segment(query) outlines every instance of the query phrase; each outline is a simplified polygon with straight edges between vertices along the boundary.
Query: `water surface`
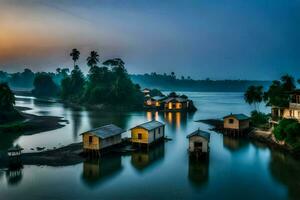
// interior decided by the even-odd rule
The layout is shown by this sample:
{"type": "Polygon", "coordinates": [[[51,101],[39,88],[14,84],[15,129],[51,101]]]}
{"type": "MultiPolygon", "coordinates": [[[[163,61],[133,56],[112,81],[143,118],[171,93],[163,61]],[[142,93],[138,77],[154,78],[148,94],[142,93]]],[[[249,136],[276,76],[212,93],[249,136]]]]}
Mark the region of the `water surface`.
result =
{"type": "MultiPolygon", "coordinates": [[[[243,102],[243,93],[218,93],[184,92],[192,99],[199,110],[195,114],[138,112],[118,113],[91,112],[84,110],[75,110],[58,103],[50,103],[41,102],[33,98],[22,98],[17,101],[17,105],[33,108],[28,113],[40,115],[51,115],[63,117],[70,122],[63,128],[39,134],[27,136],[14,135],[1,138],[0,149],[4,149],[13,144],[20,144],[27,151],[38,146],[49,148],[57,147],[75,142],[81,141],[80,133],[105,124],[113,123],[123,128],[128,129],[138,124],[154,118],[166,124],[166,135],[174,140],[159,145],[147,152],[138,152],[122,156],[107,156],[99,161],[89,161],[71,166],[60,167],[38,166],[26,166],[18,170],[0,170],[0,189],[1,199],[54,199],[154,199],[198,199],[202,198],[213,199],[219,198],[224,199],[300,199],[300,177],[299,162],[288,156],[276,151],[272,151],[260,143],[252,143],[248,141],[229,138],[209,130],[210,126],[195,121],[200,119],[219,118],[230,113],[242,113],[249,114],[252,108],[243,102]],[[189,159],[187,152],[187,142],[186,135],[199,128],[211,133],[209,162],[196,162],[189,159]]],[[[261,110],[268,112],[270,110],[262,106],[261,110]]],[[[123,135],[128,136],[129,132],[123,135]]]]}

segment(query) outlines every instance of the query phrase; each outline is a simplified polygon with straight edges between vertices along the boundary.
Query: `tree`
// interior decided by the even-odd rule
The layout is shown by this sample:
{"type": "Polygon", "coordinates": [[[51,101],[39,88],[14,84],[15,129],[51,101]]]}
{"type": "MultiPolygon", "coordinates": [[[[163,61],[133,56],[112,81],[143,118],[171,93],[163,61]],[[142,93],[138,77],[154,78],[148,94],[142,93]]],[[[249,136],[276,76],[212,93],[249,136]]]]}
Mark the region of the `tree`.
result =
{"type": "Polygon", "coordinates": [[[90,55],[87,59],[87,64],[89,67],[93,67],[93,66],[97,65],[97,64],[99,61],[99,56],[97,52],[96,51],[92,51],[91,50],[90,55]]]}
{"type": "Polygon", "coordinates": [[[282,86],[283,90],[287,92],[292,91],[296,88],[295,83],[295,81],[293,77],[287,74],[281,77],[282,86]]]}
{"type": "Polygon", "coordinates": [[[267,103],[267,105],[280,107],[284,107],[288,106],[290,97],[289,93],[295,89],[296,87],[294,78],[288,75],[283,75],[279,81],[277,80],[273,81],[267,92],[265,92],[264,97],[264,99],[267,103]]]}
{"type": "Polygon", "coordinates": [[[43,73],[39,73],[35,76],[34,83],[34,88],[32,91],[33,95],[37,96],[46,97],[52,97],[57,95],[58,93],[58,88],[56,84],[54,82],[52,78],[48,73],[42,72],[43,73]]]}
{"type": "Polygon", "coordinates": [[[75,47],[74,50],[73,48],[70,54],[70,56],[71,56],[74,63],[74,65],[73,65],[75,69],[76,63],[76,61],[79,59],[80,53],[75,47]]]}
{"type": "Polygon", "coordinates": [[[71,100],[71,99],[75,102],[79,102],[82,97],[84,91],[85,79],[83,74],[78,66],[76,65],[72,71],[70,76],[67,76],[62,80],[61,85],[61,95],[62,99],[67,100],[71,100]]]}
{"type": "Polygon", "coordinates": [[[0,83],[0,111],[9,111],[14,109],[15,101],[15,97],[13,93],[10,89],[7,83],[0,83]]]}
{"type": "Polygon", "coordinates": [[[254,105],[255,109],[255,110],[259,110],[259,105],[263,100],[263,87],[261,86],[249,86],[244,95],[244,98],[247,103],[251,105],[254,105]]]}

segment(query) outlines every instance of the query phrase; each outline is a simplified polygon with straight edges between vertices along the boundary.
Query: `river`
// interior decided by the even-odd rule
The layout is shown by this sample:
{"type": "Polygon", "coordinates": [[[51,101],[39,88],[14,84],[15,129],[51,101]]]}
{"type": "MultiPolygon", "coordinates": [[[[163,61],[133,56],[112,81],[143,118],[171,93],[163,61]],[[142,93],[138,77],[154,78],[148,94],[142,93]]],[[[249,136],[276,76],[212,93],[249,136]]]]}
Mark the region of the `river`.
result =
{"type": "MultiPolygon", "coordinates": [[[[25,136],[11,135],[1,136],[0,149],[4,150],[13,144],[19,144],[28,152],[37,147],[45,147],[49,149],[81,141],[80,133],[105,124],[113,123],[127,130],[138,124],[154,118],[166,124],[166,136],[173,139],[157,146],[146,153],[134,153],[122,156],[107,156],[99,161],[87,162],[71,166],[58,167],[42,166],[24,166],[19,170],[0,169],[0,199],[6,200],[15,199],[142,199],[271,199],[300,199],[300,162],[280,152],[271,150],[262,144],[250,142],[244,139],[232,139],[209,130],[210,126],[195,121],[200,119],[221,118],[230,113],[242,113],[249,114],[252,107],[244,103],[243,93],[217,93],[185,92],[194,102],[198,110],[195,114],[135,112],[123,113],[112,113],[95,111],[75,110],[58,103],[43,102],[31,97],[18,97],[16,105],[32,108],[26,112],[38,115],[60,116],[69,121],[63,128],[43,133],[25,136]],[[188,158],[186,135],[199,128],[211,133],[209,162],[194,162],[188,158]]],[[[259,109],[269,113],[269,108],[263,106],[259,109]]],[[[129,131],[123,135],[129,137],[129,131]]]]}

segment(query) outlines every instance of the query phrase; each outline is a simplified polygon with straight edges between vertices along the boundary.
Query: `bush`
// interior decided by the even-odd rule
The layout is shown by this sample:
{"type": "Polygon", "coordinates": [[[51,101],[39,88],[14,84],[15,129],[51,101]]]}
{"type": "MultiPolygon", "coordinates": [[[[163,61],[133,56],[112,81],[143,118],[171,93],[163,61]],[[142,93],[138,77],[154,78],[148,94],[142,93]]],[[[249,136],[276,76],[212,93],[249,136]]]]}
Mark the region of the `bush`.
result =
{"type": "Polygon", "coordinates": [[[265,114],[261,112],[256,111],[252,111],[251,114],[251,122],[253,126],[259,127],[267,124],[269,119],[269,115],[265,114]]]}
{"type": "Polygon", "coordinates": [[[284,119],[279,122],[279,123],[274,129],[273,133],[274,133],[276,139],[282,141],[284,140],[290,144],[291,144],[297,141],[300,135],[300,125],[297,120],[293,119],[284,119]]]}

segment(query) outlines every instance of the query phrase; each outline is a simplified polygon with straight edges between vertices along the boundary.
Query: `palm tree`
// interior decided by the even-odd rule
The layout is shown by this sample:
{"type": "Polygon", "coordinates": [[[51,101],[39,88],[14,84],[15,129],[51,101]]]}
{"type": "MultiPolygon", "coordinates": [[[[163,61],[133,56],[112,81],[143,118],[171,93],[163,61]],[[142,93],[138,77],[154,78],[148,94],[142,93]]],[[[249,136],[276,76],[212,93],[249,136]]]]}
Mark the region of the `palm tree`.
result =
{"type": "Polygon", "coordinates": [[[263,100],[263,95],[264,95],[263,91],[263,87],[261,86],[249,86],[244,95],[244,98],[247,104],[248,103],[250,105],[254,105],[255,109],[255,110],[259,110],[259,102],[260,104],[263,100]]]}
{"type": "Polygon", "coordinates": [[[92,51],[91,50],[90,55],[87,59],[87,64],[89,67],[93,67],[94,66],[99,62],[99,56],[97,52],[96,51],[92,51]]]}
{"type": "Polygon", "coordinates": [[[13,93],[10,89],[7,83],[1,83],[0,86],[0,110],[2,111],[7,110],[5,111],[12,110],[13,110],[15,102],[15,97],[13,93]]]}
{"type": "Polygon", "coordinates": [[[71,53],[70,54],[70,56],[71,56],[74,63],[74,68],[76,64],[77,59],[78,61],[80,54],[80,53],[76,48],[72,49],[71,53]]]}

